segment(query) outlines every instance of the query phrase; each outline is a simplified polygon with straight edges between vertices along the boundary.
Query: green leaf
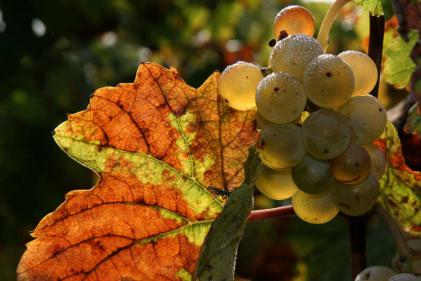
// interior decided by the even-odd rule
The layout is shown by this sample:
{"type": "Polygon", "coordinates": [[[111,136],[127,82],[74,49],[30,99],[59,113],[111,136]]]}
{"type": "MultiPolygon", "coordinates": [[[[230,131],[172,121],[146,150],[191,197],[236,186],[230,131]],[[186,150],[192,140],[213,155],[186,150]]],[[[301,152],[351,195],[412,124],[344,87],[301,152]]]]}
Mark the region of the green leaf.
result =
{"type": "Polygon", "coordinates": [[[386,172],[380,180],[380,184],[382,191],[380,201],[394,218],[398,221],[404,230],[417,237],[421,237],[421,172],[412,170],[406,165],[402,152],[400,140],[397,132],[393,124],[389,122],[384,134],[380,139],[376,141],[376,145],[386,153],[388,165],[386,172]]]}
{"type": "Polygon", "coordinates": [[[383,14],[384,14],[386,20],[390,18],[394,15],[394,13],[391,0],[382,0],[381,2],[383,10],[383,14]]]}
{"type": "Polygon", "coordinates": [[[412,50],[418,39],[418,32],[412,29],[408,35],[409,39],[407,43],[395,30],[391,29],[384,33],[383,55],[384,61],[383,71],[383,75],[386,82],[393,85],[399,89],[405,88],[408,84],[413,73],[416,67],[410,56],[412,50]]]}
{"type": "Polygon", "coordinates": [[[211,281],[234,280],[235,264],[238,246],[243,235],[247,219],[252,206],[253,186],[246,184],[241,188],[233,192],[228,202],[219,218],[212,224],[200,257],[195,280],[206,281],[211,281]]]}
{"type": "MultiPolygon", "coordinates": [[[[366,10],[370,12],[371,15],[378,16],[384,15],[384,10],[382,5],[382,0],[354,0],[355,3],[361,6],[366,10]]],[[[387,1],[388,0],[383,0],[383,1],[387,1]]]]}

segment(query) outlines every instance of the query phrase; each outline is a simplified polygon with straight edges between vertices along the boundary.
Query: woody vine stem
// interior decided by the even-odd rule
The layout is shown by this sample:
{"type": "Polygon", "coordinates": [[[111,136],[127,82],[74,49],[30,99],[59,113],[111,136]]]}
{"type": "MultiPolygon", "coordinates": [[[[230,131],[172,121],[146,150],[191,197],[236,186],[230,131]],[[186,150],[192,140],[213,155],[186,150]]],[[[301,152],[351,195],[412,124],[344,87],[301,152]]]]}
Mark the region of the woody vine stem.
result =
{"type": "MultiPolygon", "coordinates": [[[[357,217],[346,217],[349,224],[350,238],[352,261],[352,274],[354,278],[360,272],[366,267],[366,240],[368,215],[357,217]]],[[[378,16],[380,17],[370,15],[370,33],[368,54],[375,63],[379,74],[380,75],[385,20],[384,16],[378,16]]],[[[325,17],[321,25],[317,40],[322,44],[325,51],[328,47],[329,41],[328,37],[332,25],[339,11],[349,0],[336,0],[331,6],[327,12],[325,17]]],[[[248,221],[260,220],[270,218],[280,218],[292,215],[294,215],[294,211],[291,205],[274,208],[259,210],[252,210],[248,218],[248,221]]],[[[377,82],[371,94],[376,97],[378,96],[379,82],[377,78],[377,82]]]]}

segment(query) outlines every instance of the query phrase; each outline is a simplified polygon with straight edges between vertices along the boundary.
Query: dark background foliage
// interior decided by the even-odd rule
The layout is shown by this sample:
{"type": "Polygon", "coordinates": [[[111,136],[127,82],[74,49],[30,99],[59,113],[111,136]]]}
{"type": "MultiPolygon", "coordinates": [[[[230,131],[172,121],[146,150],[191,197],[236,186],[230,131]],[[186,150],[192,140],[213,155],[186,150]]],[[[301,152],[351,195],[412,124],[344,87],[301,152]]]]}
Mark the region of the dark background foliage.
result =
{"type": "MultiPolygon", "coordinates": [[[[95,89],[103,86],[132,81],[139,63],[143,61],[151,61],[178,68],[182,77],[193,86],[198,86],[215,70],[222,71],[225,66],[238,60],[254,61],[262,64],[266,63],[269,50],[267,43],[272,35],[271,24],[276,11],[291,3],[272,0],[213,1],[171,0],[152,1],[118,0],[31,0],[26,1],[8,0],[0,2],[0,281],[16,280],[15,269],[26,244],[31,239],[29,233],[43,216],[52,211],[64,200],[64,194],[73,189],[88,188],[94,184],[96,178],[90,171],[68,158],[54,143],[49,133],[66,118],[65,114],[79,111],[86,107],[89,96],[95,89]]],[[[266,281],[277,280],[349,280],[350,255],[346,221],[338,217],[331,223],[321,226],[308,225],[295,219],[249,223],[239,252],[237,274],[241,278],[266,281]]],[[[360,43],[366,34],[367,24],[358,22],[361,12],[356,12],[350,7],[333,30],[333,51],[347,48],[362,49],[367,47],[360,43]],[[351,28],[352,24],[359,25],[355,32],[351,28]]],[[[381,220],[375,217],[370,226],[369,263],[388,264],[394,252],[390,236],[381,220]]],[[[327,7],[327,3],[307,3],[319,24],[327,7]]],[[[256,206],[261,208],[280,205],[256,193],[256,206]]],[[[389,96],[385,101],[394,103],[402,97],[389,96]]]]}

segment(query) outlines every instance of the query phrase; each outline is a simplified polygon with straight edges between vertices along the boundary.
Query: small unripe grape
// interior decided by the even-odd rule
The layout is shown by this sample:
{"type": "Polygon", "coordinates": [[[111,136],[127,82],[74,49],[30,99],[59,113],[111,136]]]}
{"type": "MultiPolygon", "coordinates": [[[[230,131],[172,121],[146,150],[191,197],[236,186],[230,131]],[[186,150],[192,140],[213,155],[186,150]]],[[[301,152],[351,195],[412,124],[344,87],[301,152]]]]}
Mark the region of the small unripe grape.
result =
{"type": "Polygon", "coordinates": [[[288,35],[301,34],[306,35],[312,37],[315,31],[315,23],[314,19],[312,15],[308,10],[301,6],[295,5],[291,5],[281,10],[276,16],[274,22],[274,32],[275,38],[279,37],[281,31],[285,31],[288,35]]]}
{"type": "Polygon", "coordinates": [[[348,64],[352,70],[353,74],[354,74],[355,86],[353,94],[354,96],[363,95],[369,94],[374,87],[377,81],[378,77],[378,73],[376,65],[372,59],[367,55],[363,53],[356,51],[346,51],[339,54],[338,57],[340,58],[348,64]]]}
{"type": "Polygon", "coordinates": [[[352,216],[357,216],[362,215],[370,211],[377,201],[380,194],[380,190],[379,185],[377,181],[374,177],[370,175],[366,180],[356,185],[346,185],[339,182],[340,181],[332,180],[330,183],[330,189],[332,192],[332,197],[337,206],[342,213],[352,216]]]}
{"type": "Polygon", "coordinates": [[[301,80],[303,77],[305,69],[311,60],[324,53],[322,47],[316,39],[303,35],[292,35],[277,42],[271,52],[269,59],[269,64],[274,72],[284,72],[294,76],[301,80]]]}
{"type": "Polygon", "coordinates": [[[314,157],[323,160],[332,159],[343,153],[349,145],[351,141],[352,132],[347,119],[341,114],[333,110],[327,109],[321,109],[312,113],[305,121],[302,127],[304,145],[307,152],[314,157]]]}
{"type": "Polygon", "coordinates": [[[281,170],[277,171],[269,168],[263,165],[260,165],[257,170],[256,176],[256,180],[255,184],[257,188],[261,193],[270,198],[274,200],[282,200],[287,199],[294,195],[298,190],[292,179],[290,169],[281,170]]]}
{"type": "Polygon", "coordinates": [[[322,224],[328,222],[334,218],[335,218],[339,211],[332,201],[330,192],[326,192],[321,194],[315,195],[310,195],[305,193],[299,190],[292,198],[292,204],[294,211],[298,217],[305,221],[309,223],[316,224],[322,224]]]}
{"type": "Polygon", "coordinates": [[[384,108],[375,97],[369,95],[364,96],[354,96],[345,104],[338,111],[345,115],[349,120],[354,136],[354,142],[360,144],[367,144],[371,143],[381,135],[385,128],[387,119],[386,112],[384,108]]]}
{"type": "Polygon", "coordinates": [[[331,162],[331,172],[334,177],[339,181],[346,184],[355,184],[359,183],[363,181],[369,176],[371,169],[371,162],[369,154],[365,148],[360,145],[356,144],[351,144],[345,152],[336,158],[331,162]]]}
{"type": "Polygon", "coordinates": [[[240,61],[228,66],[222,73],[219,80],[219,93],[225,100],[230,107],[234,109],[244,111],[253,109],[256,107],[255,100],[255,95],[257,84],[264,78],[258,66],[247,62],[240,61]]]}
{"type": "Polygon", "coordinates": [[[292,124],[276,124],[274,125],[269,125],[263,128],[261,134],[257,147],[259,157],[264,165],[276,170],[294,167],[296,165],[301,161],[305,154],[305,151],[302,142],[301,132],[300,128],[292,124]]]}
{"type": "Polygon", "coordinates": [[[321,107],[328,108],[337,108],[346,103],[351,98],[354,88],[354,76],[350,67],[343,60],[336,56],[329,54],[323,54],[312,60],[305,70],[303,83],[307,96],[311,102],[321,107]]]}
{"type": "Polygon", "coordinates": [[[319,160],[317,160],[307,155],[303,159],[297,166],[292,169],[292,177],[295,183],[300,190],[308,194],[319,194],[326,191],[329,188],[328,183],[331,177],[329,167],[329,163],[319,160]]]}
{"type": "Polygon", "coordinates": [[[396,274],[393,270],[387,267],[381,266],[372,266],[365,269],[357,275],[355,281],[388,281],[389,279],[390,278],[396,274]]]}
{"type": "Polygon", "coordinates": [[[297,78],[285,73],[272,73],[264,78],[258,85],[255,98],[258,111],[265,119],[273,123],[282,124],[291,122],[299,118],[306,105],[306,96],[301,82],[297,78]]]}
{"type": "Polygon", "coordinates": [[[382,177],[385,171],[387,166],[387,162],[385,154],[378,148],[375,145],[371,144],[365,144],[367,145],[363,145],[363,146],[367,151],[369,154],[371,162],[371,172],[374,177],[378,180],[382,177]]]}

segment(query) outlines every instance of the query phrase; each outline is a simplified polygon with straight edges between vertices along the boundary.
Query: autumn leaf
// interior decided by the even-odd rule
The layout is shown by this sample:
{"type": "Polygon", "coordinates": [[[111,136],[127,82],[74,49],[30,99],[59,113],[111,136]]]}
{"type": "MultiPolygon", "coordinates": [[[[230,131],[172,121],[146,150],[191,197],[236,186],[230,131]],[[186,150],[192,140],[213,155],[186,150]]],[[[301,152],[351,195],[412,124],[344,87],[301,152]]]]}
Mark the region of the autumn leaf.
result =
{"type": "Polygon", "coordinates": [[[202,245],[212,223],[222,210],[225,203],[224,197],[218,195],[218,190],[232,191],[242,184],[244,177],[243,164],[247,157],[249,147],[255,144],[257,137],[254,122],[254,112],[241,112],[230,109],[217,94],[219,73],[215,73],[197,90],[187,85],[173,69],[168,70],[156,64],[142,64],[137,72],[135,82],[99,89],[94,93],[86,110],[68,116],[68,120],[55,129],[54,139],[67,154],[81,164],[95,171],[99,176],[99,182],[90,190],[76,190],[67,194],[65,202],[41,221],[32,234],[35,239],[29,243],[18,267],[18,279],[23,281],[78,280],[155,280],[191,280],[197,264],[202,245]]]}
{"type": "Polygon", "coordinates": [[[406,42],[395,29],[391,28],[385,32],[384,37],[383,52],[384,64],[382,73],[386,82],[393,85],[398,89],[405,88],[409,83],[412,74],[415,70],[416,66],[411,57],[412,50],[418,39],[418,32],[415,30],[411,30],[408,35],[409,40],[406,42]]]}
{"type": "Polygon", "coordinates": [[[404,230],[415,236],[421,237],[421,172],[412,170],[406,164],[402,152],[402,148],[398,134],[392,123],[388,122],[385,132],[381,138],[374,143],[386,154],[388,165],[386,172],[380,180],[380,185],[382,189],[381,202],[389,212],[401,225],[404,230]]]}

